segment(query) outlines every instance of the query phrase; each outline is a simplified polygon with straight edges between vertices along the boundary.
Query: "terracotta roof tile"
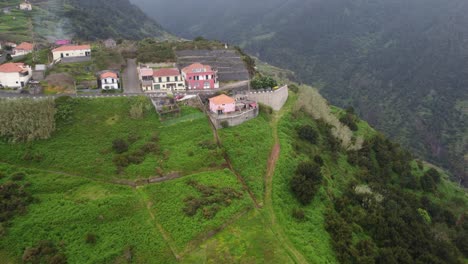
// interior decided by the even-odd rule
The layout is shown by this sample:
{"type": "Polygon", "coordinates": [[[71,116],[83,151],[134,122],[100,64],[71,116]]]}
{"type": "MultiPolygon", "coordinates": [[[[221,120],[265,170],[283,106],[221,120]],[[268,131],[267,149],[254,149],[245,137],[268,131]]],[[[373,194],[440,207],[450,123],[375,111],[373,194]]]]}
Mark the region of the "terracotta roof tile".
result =
{"type": "Polygon", "coordinates": [[[34,45],[30,43],[27,42],[23,42],[14,49],[19,50],[32,51],[34,47],[34,45]]]}
{"type": "Polygon", "coordinates": [[[26,66],[22,63],[7,63],[0,65],[0,72],[6,73],[23,72],[27,71],[27,69],[23,68],[26,66]]]}
{"type": "Polygon", "coordinates": [[[79,50],[90,50],[91,48],[91,46],[89,45],[66,45],[59,47],[51,51],[54,52],[66,51],[79,50]]]}
{"type": "Polygon", "coordinates": [[[180,74],[179,70],[176,68],[166,68],[164,69],[159,69],[154,71],[153,74],[154,77],[158,77],[175,76],[179,76],[180,74]]]}
{"type": "Polygon", "coordinates": [[[108,78],[113,78],[117,79],[118,77],[116,73],[109,71],[102,73],[100,76],[101,79],[108,78]]]}
{"type": "Polygon", "coordinates": [[[235,103],[235,99],[232,98],[226,95],[222,94],[222,95],[217,96],[209,99],[210,101],[216,105],[228,104],[235,103]]]}

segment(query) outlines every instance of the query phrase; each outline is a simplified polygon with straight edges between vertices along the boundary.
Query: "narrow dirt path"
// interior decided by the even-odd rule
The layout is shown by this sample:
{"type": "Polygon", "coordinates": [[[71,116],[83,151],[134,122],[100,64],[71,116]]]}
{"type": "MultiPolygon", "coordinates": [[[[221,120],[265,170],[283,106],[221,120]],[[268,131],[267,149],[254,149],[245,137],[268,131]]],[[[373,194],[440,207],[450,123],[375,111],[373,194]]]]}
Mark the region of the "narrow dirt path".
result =
{"type": "Polygon", "coordinates": [[[175,242],[167,231],[163,228],[161,224],[157,222],[154,214],[152,210],[152,204],[144,194],[138,190],[136,190],[137,194],[140,198],[142,203],[146,206],[146,209],[150,217],[151,222],[157,229],[170,249],[173,254],[175,258],[178,262],[181,258],[179,254],[177,253],[177,249],[175,245],[175,242]]]}
{"type": "MultiPolygon", "coordinates": [[[[261,208],[255,196],[251,190],[248,186],[243,177],[236,171],[232,165],[232,163],[227,153],[224,153],[224,158],[228,166],[228,167],[231,171],[236,177],[239,182],[243,187],[244,190],[248,193],[256,208],[261,208]]],[[[218,132],[215,126],[211,120],[207,112],[205,111],[204,111],[209,121],[213,134],[215,140],[219,148],[222,148],[222,143],[219,136],[218,132]]]]}
{"type": "Polygon", "coordinates": [[[265,186],[264,201],[266,212],[265,211],[266,222],[270,224],[270,228],[275,235],[278,240],[284,247],[288,252],[291,257],[295,263],[308,263],[302,253],[297,250],[284,232],[283,227],[277,223],[275,211],[274,211],[272,194],[273,192],[273,178],[276,167],[276,164],[279,158],[280,154],[281,148],[278,135],[278,123],[281,118],[286,110],[284,109],[277,113],[271,123],[271,125],[273,130],[274,142],[269,159],[268,158],[267,172],[265,176],[265,186]]]}

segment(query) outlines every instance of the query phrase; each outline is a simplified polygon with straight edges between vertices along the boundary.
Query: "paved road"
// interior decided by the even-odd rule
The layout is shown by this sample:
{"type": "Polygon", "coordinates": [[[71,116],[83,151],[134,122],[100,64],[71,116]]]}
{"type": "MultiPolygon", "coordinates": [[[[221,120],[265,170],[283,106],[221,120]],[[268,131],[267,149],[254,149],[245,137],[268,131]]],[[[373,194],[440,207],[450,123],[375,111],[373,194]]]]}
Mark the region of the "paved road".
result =
{"type": "Polygon", "coordinates": [[[138,77],[136,59],[127,59],[127,66],[123,73],[123,85],[124,93],[131,93],[135,94],[138,93],[143,93],[140,87],[139,79],[138,77]]]}

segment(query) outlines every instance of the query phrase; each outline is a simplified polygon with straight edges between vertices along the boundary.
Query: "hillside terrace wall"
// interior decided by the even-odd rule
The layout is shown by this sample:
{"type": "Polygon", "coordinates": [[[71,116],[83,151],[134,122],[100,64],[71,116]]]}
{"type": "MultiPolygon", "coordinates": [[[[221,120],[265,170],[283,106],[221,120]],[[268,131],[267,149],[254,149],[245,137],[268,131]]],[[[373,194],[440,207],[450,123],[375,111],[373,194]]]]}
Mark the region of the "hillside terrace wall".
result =
{"type": "Polygon", "coordinates": [[[286,85],[274,91],[254,91],[236,95],[236,99],[247,95],[250,100],[256,101],[259,103],[269,106],[273,108],[273,110],[278,111],[283,107],[286,102],[288,98],[288,86],[286,85]]]}
{"type": "Polygon", "coordinates": [[[222,122],[227,122],[229,126],[230,127],[239,125],[247,121],[257,117],[259,113],[259,109],[258,108],[254,108],[249,110],[241,112],[237,112],[230,114],[224,114],[220,115],[213,113],[210,112],[209,115],[210,118],[215,127],[218,129],[222,128],[222,122]]]}

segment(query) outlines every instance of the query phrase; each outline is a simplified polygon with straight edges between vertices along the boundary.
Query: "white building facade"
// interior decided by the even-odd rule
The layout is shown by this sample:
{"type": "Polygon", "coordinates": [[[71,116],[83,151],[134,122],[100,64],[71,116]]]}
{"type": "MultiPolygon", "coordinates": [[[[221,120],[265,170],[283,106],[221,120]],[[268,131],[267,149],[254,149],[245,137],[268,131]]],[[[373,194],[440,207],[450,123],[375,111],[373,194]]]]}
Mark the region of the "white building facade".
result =
{"type": "Polygon", "coordinates": [[[52,50],[53,58],[53,60],[56,61],[63,59],[61,58],[78,57],[87,57],[91,56],[91,46],[89,45],[65,45],[52,50]]]}
{"type": "Polygon", "coordinates": [[[25,87],[28,83],[32,76],[32,72],[31,67],[22,63],[7,63],[0,66],[0,84],[5,87],[14,88],[20,88],[25,87]]]}
{"type": "Polygon", "coordinates": [[[176,92],[181,92],[186,90],[185,81],[177,68],[169,68],[165,69],[154,70],[153,75],[153,83],[150,91],[155,91],[176,92]]]}

